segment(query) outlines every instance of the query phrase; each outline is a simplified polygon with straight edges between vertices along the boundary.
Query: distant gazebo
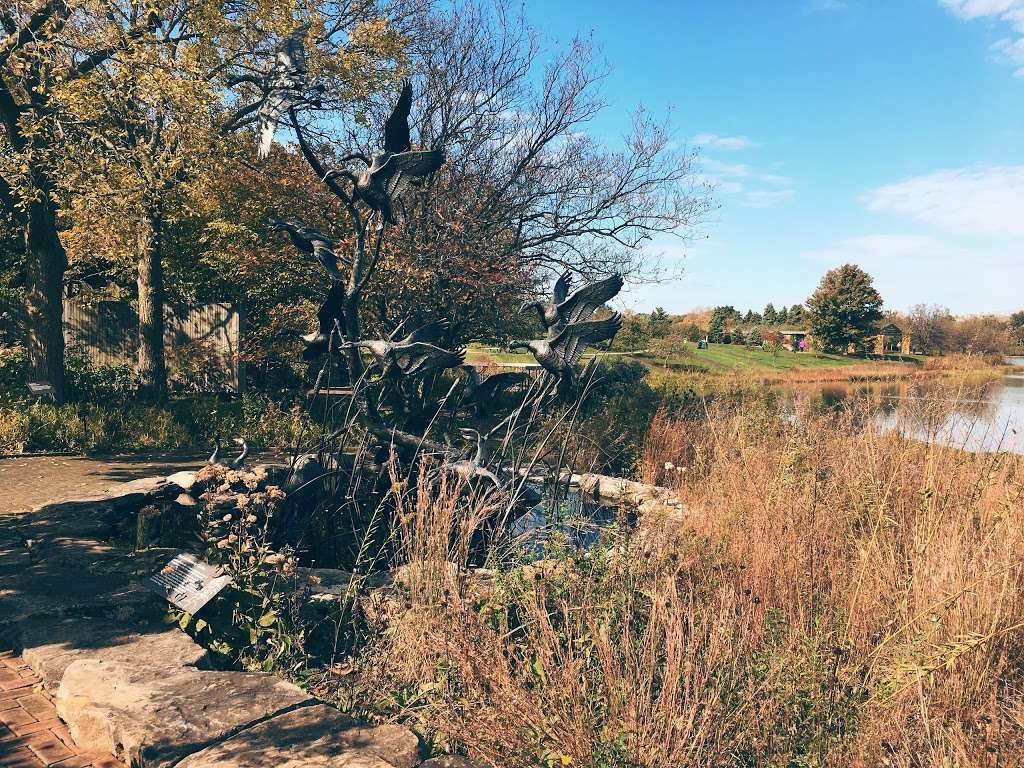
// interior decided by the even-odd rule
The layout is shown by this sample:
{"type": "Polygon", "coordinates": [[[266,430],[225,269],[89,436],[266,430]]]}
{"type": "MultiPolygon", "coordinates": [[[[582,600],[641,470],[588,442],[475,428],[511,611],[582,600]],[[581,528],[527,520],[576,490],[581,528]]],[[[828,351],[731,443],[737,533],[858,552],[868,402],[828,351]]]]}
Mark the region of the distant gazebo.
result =
{"type": "Polygon", "coordinates": [[[780,330],[779,334],[782,338],[782,343],[785,348],[791,351],[796,352],[804,351],[808,349],[810,345],[809,340],[809,332],[802,330],[789,329],[785,330],[780,330]]]}
{"type": "Polygon", "coordinates": [[[889,323],[881,328],[873,340],[875,354],[898,354],[909,355],[911,351],[911,336],[893,323],[889,323]]]}

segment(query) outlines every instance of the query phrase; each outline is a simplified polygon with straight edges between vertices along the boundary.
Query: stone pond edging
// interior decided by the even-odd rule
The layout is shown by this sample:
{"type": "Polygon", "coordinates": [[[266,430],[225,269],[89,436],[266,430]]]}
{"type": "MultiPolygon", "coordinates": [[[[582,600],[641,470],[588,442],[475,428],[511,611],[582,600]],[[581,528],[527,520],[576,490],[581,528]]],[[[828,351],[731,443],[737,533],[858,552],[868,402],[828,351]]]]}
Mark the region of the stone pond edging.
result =
{"type": "Polygon", "coordinates": [[[82,751],[111,752],[133,766],[161,768],[416,768],[473,768],[472,762],[453,756],[423,760],[418,736],[402,725],[364,725],[313,698],[295,685],[265,673],[209,670],[206,651],[183,632],[161,622],[167,604],[142,584],[155,562],[134,572],[105,540],[127,512],[151,501],[175,498],[193,488],[193,472],[128,482],[103,498],[47,504],[27,514],[4,519],[0,528],[0,629],[56,700],[57,711],[82,751]]]}

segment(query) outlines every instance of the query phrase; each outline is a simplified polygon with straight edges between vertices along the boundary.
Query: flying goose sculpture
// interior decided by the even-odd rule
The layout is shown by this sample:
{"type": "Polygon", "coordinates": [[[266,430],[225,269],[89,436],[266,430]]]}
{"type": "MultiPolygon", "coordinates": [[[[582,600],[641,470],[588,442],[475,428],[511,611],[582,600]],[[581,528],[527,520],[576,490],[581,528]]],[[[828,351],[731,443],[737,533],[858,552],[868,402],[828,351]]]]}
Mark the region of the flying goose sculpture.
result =
{"type": "Polygon", "coordinates": [[[421,341],[405,342],[396,342],[389,339],[374,339],[345,344],[346,349],[354,347],[367,350],[383,367],[383,375],[388,375],[395,370],[406,376],[412,376],[432,371],[436,371],[459,366],[464,362],[465,349],[447,350],[430,343],[421,341]]]}
{"type": "Polygon", "coordinates": [[[343,283],[332,281],[331,286],[324,301],[320,306],[317,314],[318,326],[316,331],[304,334],[295,329],[282,329],[277,332],[277,337],[288,337],[300,339],[305,346],[302,355],[302,360],[310,362],[328,351],[332,332],[341,334],[345,326],[345,318],[343,308],[343,304],[345,293],[343,283]]]}
{"type": "Polygon", "coordinates": [[[608,317],[600,320],[589,320],[567,324],[555,335],[543,340],[514,341],[507,346],[511,350],[525,348],[529,349],[537,361],[556,382],[560,391],[576,382],[575,367],[587,346],[613,338],[622,326],[622,314],[614,313],[608,317]]]}
{"type": "Polygon", "coordinates": [[[383,150],[374,154],[370,160],[360,153],[349,154],[341,161],[360,160],[367,168],[357,172],[344,168],[327,171],[324,181],[340,176],[347,178],[353,185],[352,200],[361,200],[373,210],[381,213],[383,220],[377,226],[396,223],[392,202],[399,197],[408,185],[440,168],[444,160],[444,150],[412,151],[408,119],[412,102],[412,88],[410,80],[405,80],[399,99],[385,124],[383,140],[383,150]]]}
{"type": "Polygon", "coordinates": [[[302,24],[282,41],[275,54],[275,61],[271,70],[266,79],[266,93],[257,111],[256,122],[259,139],[257,154],[260,159],[265,159],[270,152],[279,119],[286,111],[301,100],[306,83],[307,72],[305,46],[305,37],[309,29],[309,24],[302,24]]]}
{"type": "Polygon", "coordinates": [[[458,398],[458,407],[467,406],[476,418],[482,418],[493,415],[504,391],[524,381],[528,378],[525,373],[512,371],[493,374],[483,380],[476,366],[465,364],[459,367],[467,375],[458,398]]]}
{"type": "Polygon", "coordinates": [[[275,232],[286,231],[292,243],[301,252],[313,255],[329,275],[333,281],[344,281],[344,276],[338,267],[339,261],[347,266],[351,266],[351,261],[341,255],[335,250],[339,242],[328,237],[314,227],[304,225],[296,219],[289,219],[285,221],[272,221],[272,227],[275,232]]]}
{"type": "Polygon", "coordinates": [[[615,274],[602,280],[585,284],[570,294],[571,282],[571,274],[567,271],[556,281],[551,299],[530,301],[523,304],[520,311],[525,311],[531,308],[536,309],[541,321],[548,333],[548,339],[552,338],[568,324],[575,323],[588,320],[596,310],[616,296],[623,286],[622,276],[615,274]]]}

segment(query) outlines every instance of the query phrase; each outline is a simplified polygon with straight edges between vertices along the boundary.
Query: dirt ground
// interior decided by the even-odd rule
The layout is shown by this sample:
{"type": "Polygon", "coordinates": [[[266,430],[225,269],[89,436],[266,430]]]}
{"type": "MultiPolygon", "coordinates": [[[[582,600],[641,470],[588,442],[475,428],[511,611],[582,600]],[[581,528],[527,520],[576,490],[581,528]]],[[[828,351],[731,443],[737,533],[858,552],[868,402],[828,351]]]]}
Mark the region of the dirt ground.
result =
{"type": "Polygon", "coordinates": [[[205,457],[161,454],[147,455],[102,457],[60,456],[19,457],[0,459],[0,515],[25,512],[44,503],[74,499],[83,499],[100,496],[118,484],[143,477],[201,467],[205,457]]]}

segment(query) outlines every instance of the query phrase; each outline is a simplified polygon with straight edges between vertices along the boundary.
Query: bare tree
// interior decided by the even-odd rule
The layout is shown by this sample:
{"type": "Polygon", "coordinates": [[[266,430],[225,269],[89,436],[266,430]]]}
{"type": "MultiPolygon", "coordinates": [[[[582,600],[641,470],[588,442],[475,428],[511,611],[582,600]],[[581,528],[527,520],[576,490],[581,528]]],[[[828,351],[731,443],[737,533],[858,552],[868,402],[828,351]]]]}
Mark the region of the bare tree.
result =
{"type": "MultiPolygon", "coordinates": [[[[406,270],[397,294],[408,293],[406,303],[392,293],[391,301],[404,307],[430,299],[449,316],[471,324],[488,308],[506,305],[483,284],[480,294],[465,286],[452,287],[468,266],[492,265],[509,302],[547,275],[569,269],[591,276],[616,272],[640,275],[645,265],[644,243],[661,234],[688,235],[711,207],[708,190],[696,181],[693,155],[676,152],[667,125],[638,110],[620,147],[611,147],[586,133],[588,125],[605,106],[598,93],[604,73],[590,45],[577,39],[564,51],[546,52],[521,16],[499,1],[496,5],[463,4],[446,14],[424,14],[411,37],[417,113],[413,115],[421,148],[444,147],[447,163],[431,181],[405,199],[409,224],[387,238],[383,266],[406,270]]],[[[317,139],[370,153],[390,103],[382,101],[363,124],[349,122],[340,129],[306,111],[302,127],[313,146],[317,139]]]]}

